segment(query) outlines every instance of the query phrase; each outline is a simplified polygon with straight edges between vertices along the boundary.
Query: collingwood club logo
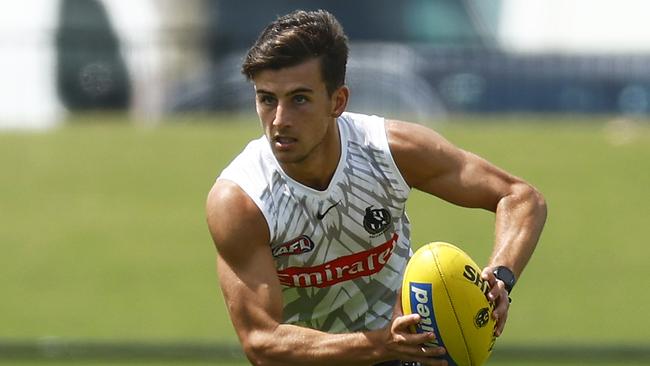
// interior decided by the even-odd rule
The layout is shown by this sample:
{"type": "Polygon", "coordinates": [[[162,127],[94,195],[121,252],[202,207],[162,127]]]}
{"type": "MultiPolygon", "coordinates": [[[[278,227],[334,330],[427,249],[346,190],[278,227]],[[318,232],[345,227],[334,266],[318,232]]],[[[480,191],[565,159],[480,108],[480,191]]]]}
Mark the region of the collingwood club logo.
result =
{"type": "Polygon", "coordinates": [[[489,321],[490,317],[490,313],[488,308],[486,306],[485,308],[481,308],[475,316],[474,319],[474,323],[477,328],[481,328],[487,325],[489,321]]]}
{"type": "Polygon", "coordinates": [[[378,209],[373,209],[373,206],[366,207],[363,223],[365,230],[372,235],[379,235],[385,232],[388,228],[392,220],[390,212],[387,210],[382,208],[378,209]]]}

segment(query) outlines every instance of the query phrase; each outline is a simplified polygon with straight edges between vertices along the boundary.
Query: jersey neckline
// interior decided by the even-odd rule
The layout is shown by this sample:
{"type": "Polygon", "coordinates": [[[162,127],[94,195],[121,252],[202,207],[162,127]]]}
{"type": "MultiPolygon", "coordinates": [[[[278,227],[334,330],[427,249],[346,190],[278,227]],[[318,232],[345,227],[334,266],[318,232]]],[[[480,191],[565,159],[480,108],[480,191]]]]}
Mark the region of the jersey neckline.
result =
{"type": "Polygon", "coordinates": [[[334,173],[327,187],[322,191],[310,187],[294,179],[285,172],[273,154],[269,145],[267,150],[271,156],[274,163],[280,173],[292,186],[309,194],[314,194],[320,196],[327,196],[332,188],[338,180],[344,169],[348,146],[347,147],[348,136],[348,132],[341,120],[345,119],[344,114],[336,119],[338,129],[341,153],[334,173]]]}

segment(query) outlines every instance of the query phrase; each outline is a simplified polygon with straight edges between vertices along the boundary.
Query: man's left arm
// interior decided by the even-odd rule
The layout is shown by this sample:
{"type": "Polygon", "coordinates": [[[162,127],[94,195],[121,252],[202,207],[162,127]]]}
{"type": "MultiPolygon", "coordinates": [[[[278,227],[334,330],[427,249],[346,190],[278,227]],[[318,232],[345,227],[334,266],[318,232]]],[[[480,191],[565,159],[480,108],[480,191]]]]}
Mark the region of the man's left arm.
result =
{"type": "Polygon", "coordinates": [[[547,213],[545,200],[540,192],[523,180],[497,167],[476,155],[458,148],[430,129],[420,125],[398,121],[386,120],[386,129],[391,152],[400,171],[408,184],[412,187],[431,194],[457,205],[472,208],[481,208],[495,212],[495,241],[491,257],[483,273],[483,278],[492,285],[487,297],[496,303],[494,314],[497,320],[496,335],[500,335],[505,325],[509,304],[508,294],[504,281],[497,279],[493,272],[499,266],[507,267],[518,279],[533,253],[545,222],[547,213]]]}

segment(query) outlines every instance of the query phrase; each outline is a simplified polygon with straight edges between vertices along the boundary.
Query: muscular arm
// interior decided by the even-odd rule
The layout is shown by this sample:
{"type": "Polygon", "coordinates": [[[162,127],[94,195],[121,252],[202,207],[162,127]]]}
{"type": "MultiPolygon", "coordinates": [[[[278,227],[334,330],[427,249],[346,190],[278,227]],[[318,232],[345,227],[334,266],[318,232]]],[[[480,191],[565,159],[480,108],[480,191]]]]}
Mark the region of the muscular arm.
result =
{"type": "Polygon", "coordinates": [[[217,269],[221,287],[232,322],[249,360],[256,365],[298,365],[302,364],[319,365],[366,365],[392,359],[406,358],[422,361],[432,365],[439,364],[423,357],[439,355],[440,349],[428,349],[425,354],[418,345],[430,339],[431,335],[411,335],[406,332],[407,327],[420,321],[418,316],[396,316],[389,328],[375,331],[341,334],[330,334],[307,328],[282,323],[282,302],[281,285],[276,275],[275,265],[269,247],[269,233],[265,219],[253,201],[234,183],[219,179],[209,194],[206,208],[208,225],[217,250],[217,269]]]}
{"type": "MultiPolygon", "coordinates": [[[[541,194],[528,183],[500,169],[474,154],[455,147],[434,131],[419,125],[396,121],[387,121],[386,127],[391,151],[398,166],[408,184],[416,189],[426,192],[463,207],[481,208],[495,212],[496,217],[494,246],[488,265],[484,271],[484,278],[489,281],[494,289],[489,296],[494,300],[499,296],[498,291],[502,290],[504,283],[495,279],[491,272],[492,268],[501,265],[507,266],[519,277],[531,257],[540,236],[546,217],[546,204],[541,194]]],[[[501,333],[507,313],[506,301],[500,301],[501,307],[497,309],[496,315],[502,317],[497,334],[501,333]]]]}

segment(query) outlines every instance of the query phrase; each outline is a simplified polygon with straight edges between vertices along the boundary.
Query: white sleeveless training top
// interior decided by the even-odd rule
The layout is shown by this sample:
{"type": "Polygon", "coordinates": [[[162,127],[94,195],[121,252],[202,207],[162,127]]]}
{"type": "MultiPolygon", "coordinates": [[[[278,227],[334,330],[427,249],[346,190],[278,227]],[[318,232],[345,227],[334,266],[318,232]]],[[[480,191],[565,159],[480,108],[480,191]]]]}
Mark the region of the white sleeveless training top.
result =
{"type": "Polygon", "coordinates": [[[383,118],[350,113],[345,113],[337,120],[340,133],[342,151],[340,160],[329,187],[323,191],[318,191],[297,182],[284,173],[272,153],[268,140],[264,136],[249,143],[242,153],[225,168],[218,179],[227,179],[239,185],[257,205],[266,219],[271,237],[270,250],[275,260],[278,277],[283,287],[284,322],[333,333],[380,329],[390,322],[397,289],[401,286],[403,271],[410,254],[410,225],[405,212],[405,203],[410,190],[399,171],[389,150],[383,118]]]}

